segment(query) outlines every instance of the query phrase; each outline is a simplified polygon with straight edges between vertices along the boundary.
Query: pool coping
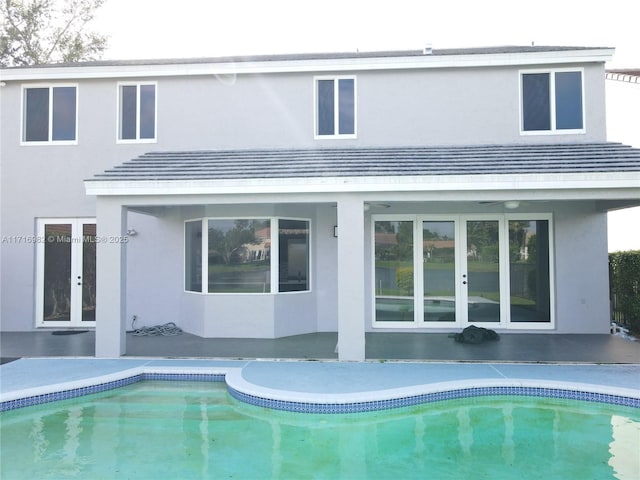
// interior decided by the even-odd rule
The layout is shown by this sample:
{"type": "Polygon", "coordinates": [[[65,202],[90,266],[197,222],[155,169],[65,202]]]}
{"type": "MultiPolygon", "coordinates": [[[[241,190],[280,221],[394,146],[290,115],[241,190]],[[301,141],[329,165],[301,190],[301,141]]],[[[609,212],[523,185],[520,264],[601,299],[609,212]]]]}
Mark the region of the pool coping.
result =
{"type": "MultiPolygon", "coordinates": [[[[470,377],[456,380],[428,381],[391,388],[368,388],[364,390],[345,392],[330,392],[306,391],[293,381],[290,388],[274,388],[268,385],[269,379],[260,382],[247,380],[242,372],[254,362],[239,362],[234,365],[227,365],[189,366],[187,361],[182,366],[154,365],[141,361],[139,365],[126,367],[132,362],[123,362],[123,368],[109,373],[74,380],[35,386],[0,393],[0,412],[33,405],[71,398],[121,387],[142,380],[185,380],[224,381],[231,396],[243,402],[266,408],[308,413],[347,413],[380,410],[453,399],[491,395],[521,395],[582,400],[640,408],[640,389],[565,380],[555,380],[536,378],[508,378],[498,371],[502,377],[488,378],[484,376],[470,377]]],[[[322,368],[321,362],[308,368],[322,368]]],[[[459,364],[461,368],[469,364],[459,364]]]]}
{"type": "Polygon", "coordinates": [[[516,395],[584,400],[640,408],[640,390],[581,383],[572,383],[544,380],[520,379],[477,378],[461,380],[440,382],[363,392],[337,393],[300,392],[276,389],[259,386],[244,380],[241,370],[229,372],[224,379],[230,393],[236,399],[254,405],[281,410],[311,413],[350,413],[389,409],[460,398],[476,397],[492,395],[516,395]]]}

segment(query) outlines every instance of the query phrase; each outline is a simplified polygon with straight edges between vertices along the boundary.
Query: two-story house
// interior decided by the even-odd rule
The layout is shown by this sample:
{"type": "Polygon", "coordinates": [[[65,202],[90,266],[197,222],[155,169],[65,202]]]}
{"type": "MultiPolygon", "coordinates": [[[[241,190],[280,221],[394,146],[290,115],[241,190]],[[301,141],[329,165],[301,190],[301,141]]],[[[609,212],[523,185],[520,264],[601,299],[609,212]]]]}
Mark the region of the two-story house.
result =
{"type": "Polygon", "coordinates": [[[611,48],[519,46],[515,47],[119,62],[97,62],[4,69],[1,73],[2,205],[2,331],[20,331],[51,327],[96,327],[96,356],[119,356],[126,352],[126,332],[135,316],[138,326],[174,322],[188,333],[204,337],[273,338],[313,332],[337,332],[340,360],[365,360],[365,332],[452,332],[473,324],[502,332],[607,333],[609,329],[607,210],[640,204],[640,150],[607,141],[605,121],[605,63],[614,55],[611,48]]]}

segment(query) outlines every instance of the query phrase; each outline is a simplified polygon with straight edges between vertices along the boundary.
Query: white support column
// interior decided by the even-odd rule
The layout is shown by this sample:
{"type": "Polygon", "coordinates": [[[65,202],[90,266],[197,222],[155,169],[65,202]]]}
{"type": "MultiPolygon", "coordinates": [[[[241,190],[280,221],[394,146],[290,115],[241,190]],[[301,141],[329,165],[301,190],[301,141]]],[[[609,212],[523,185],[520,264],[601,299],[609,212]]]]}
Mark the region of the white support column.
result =
{"type": "Polygon", "coordinates": [[[96,219],[97,228],[96,263],[96,338],[95,353],[96,357],[118,357],[124,354],[126,349],[126,321],[125,317],[126,279],[126,243],[122,240],[126,237],[127,221],[127,210],[117,199],[97,196],[96,219]]]}
{"type": "Polygon", "coordinates": [[[345,196],[337,201],[338,247],[338,357],[340,361],[365,361],[365,299],[364,276],[364,204],[362,200],[345,196]]]}

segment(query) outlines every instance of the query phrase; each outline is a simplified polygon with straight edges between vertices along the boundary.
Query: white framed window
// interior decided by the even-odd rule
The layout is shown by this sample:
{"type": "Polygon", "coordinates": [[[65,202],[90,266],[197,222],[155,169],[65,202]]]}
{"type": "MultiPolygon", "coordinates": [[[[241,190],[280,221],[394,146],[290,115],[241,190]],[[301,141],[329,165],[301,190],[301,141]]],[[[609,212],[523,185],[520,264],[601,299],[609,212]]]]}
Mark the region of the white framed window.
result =
{"type": "Polygon", "coordinates": [[[22,131],[21,144],[25,145],[40,144],[77,144],[77,97],[78,87],[74,84],[57,84],[55,85],[31,85],[22,87],[22,131]]]}
{"type": "Polygon", "coordinates": [[[118,133],[117,138],[119,143],[143,142],[155,142],[157,137],[157,82],[138,82],[136,83],[118,83],[118,133]]]}
{"type": "Polygon", "coordinates": [[[563,69],[561,70],[536,70],[520,72],[520,109],[521,113],[520,128],[522,134],[546,134],[585,133],[583,69],[563,69]]]}
{"type": "Polygon", "coordinates": [[[310,219],[275,218],[208,218],[185,221],[185,251],[184,286],[186,292],[216,294],[261,294],[310,291],[310,219]]]}
{"type": "Polygon", "coordinates": [[[315,77],[314,100],[315,105],[314,126],[316,139],[343,138],[356,138],[357,127],[356,122],[356,76],[323,77],[315,77]]]}

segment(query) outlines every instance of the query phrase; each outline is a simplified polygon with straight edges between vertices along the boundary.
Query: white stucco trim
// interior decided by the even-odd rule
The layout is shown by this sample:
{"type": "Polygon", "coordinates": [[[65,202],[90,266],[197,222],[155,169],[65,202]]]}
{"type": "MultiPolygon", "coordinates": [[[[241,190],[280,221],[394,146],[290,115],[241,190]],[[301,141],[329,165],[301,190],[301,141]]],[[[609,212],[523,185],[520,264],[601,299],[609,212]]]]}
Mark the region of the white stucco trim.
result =
{"type": "Polygon", "coordinates": [[[246,61],[235,62],[231,59],[212,59],[208,64],[196,59],[191,63],[187,60],[172,63],[168,60],[149,61],[129,64],[103,65],[55,66],[5,69],[0,71],[0,80],[5,81],[52,80],[75,79],[160,77],[175,76],[224,75],[262,74],[267,73],[335,72],[352,71],[408,69],[476,67],[489,66],[502,66],[577,63],[606,62],[612,59],[615,48],[594,48],[587,49],[533,52],[445,55],[359,57],[343,58],[293,59],[246,61]]]}
{"type": "Polygon", "coordinates": [[[85,180],[85,190],[88,195],[105,196],[125,195],[130,196],[214,195],[285,194],[304,193],[429,192],[438,193],[438,198],[443,199],[442,192],[453,192],[455,198],[463,198],[471,192],[517,191],[520,199],[581,199],[587,197],[595,199],[620,199],[640,196],[640,172],[594,172],[590,173],[474,175],[456,176],[451,175],[427,176],[322,177],[281,179],[173,180],[85,180]]]}

